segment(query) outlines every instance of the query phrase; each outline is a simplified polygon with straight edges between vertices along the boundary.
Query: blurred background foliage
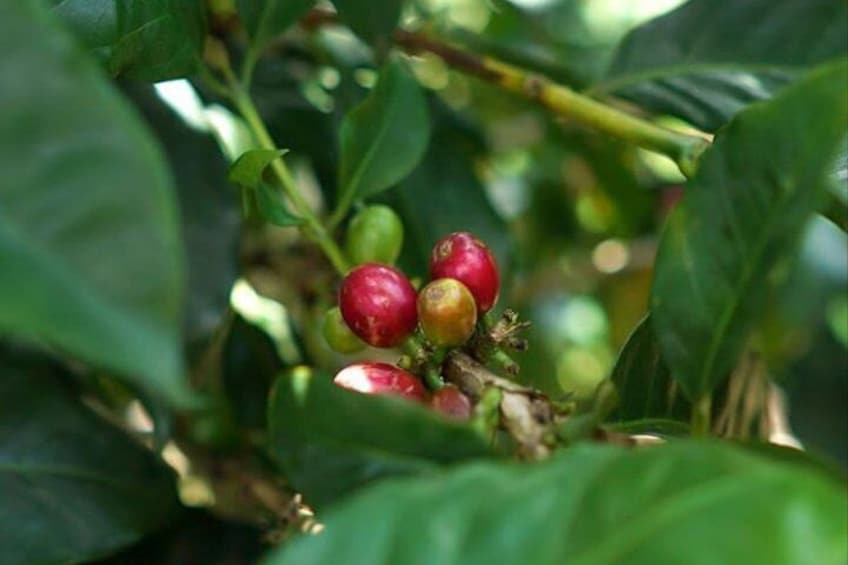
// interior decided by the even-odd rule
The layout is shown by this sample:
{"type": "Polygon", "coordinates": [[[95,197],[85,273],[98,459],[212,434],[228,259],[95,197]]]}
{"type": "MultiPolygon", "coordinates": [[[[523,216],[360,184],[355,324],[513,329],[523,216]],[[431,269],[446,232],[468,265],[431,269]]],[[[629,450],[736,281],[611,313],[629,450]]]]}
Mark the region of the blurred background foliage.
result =
{"type": "MultiPolygon", "coordinates": [[[[521,355],[521,379],[556,396],[570,391],[586,401],[609,375],[623,342],[646,312],[657,240],[664,218],[680,196],[682,176],[669,160],[566,123],[540,108],[482,82],[448,69],[436,56],[405,57],[431,100],[432,137],[426,157],[401,184],[378,198],[400,213],[407,231],[400,265],[413,277],[425,277],[428,250],[441,235],[456,230],[472,230],[492,246],[507,277],[501,305],[512,305],[533,323],[530,351],[521,355]]],[[[320,269],[320,258],[289,229],[245,224],[238,256],[234,252],[239,203],[222,183],[225,162],[195,137],[217,138],[231,159],[250,144],[244,127],[226,105],[199,80],[158,83],[156,93],[185,120],[183,127],[139,85],[127,85],[127,91],[152,125],[171,157],[185,206],[191,277],[196,278],[189,304],[190,337],[213,331],[222,312],[221,299],[240,271],[264,300],[246,307],[233,292],[235,309],[254,308],[253,322],[278,341],[300,336],[288,345],[287,363],[301,362],[332,370],[342,361],[325,347],[316,328],[333,295],[333,277],[320,269]],[[288,313],[284,324],[276,319],[280,307],[288,313]],[[203,190],[207,197],[198,200],[191,192],[203,190]]],[[[759,331],[770,369],[789,395],[791,424],[801,440],[848,463],[848,433],[842,420],[848,404],[848,319],[846,234],[821,217],[811,224],[786,294],[771,296],[770,314],[759,331]]],[[[422,0],[408,4],[402,19],[409,26],[425,24],[439,35],[577,87],[589,86],[606,72],[617,44],[631,28],[682,3],[677,1],[623,3],[611,0],[422,0]]],[[[296,27],[274,41],[257,67],[251,93],[274,138],[287,150],[299,184],[316,205],[330,210],[336,199],[338,151],[334,144],[342,116],[368,93],[377,78],[370,49],[343,27],[327,26],[312,31],[296,27]]],[[[238,343],[240,332],[228,337],[227,356],[251,345],[238,343]]],[[[385,355],[369,350],[361,358],[385,355]]]]}
{"type": "MultiPolygon", "coordinates": [[[[404,220],[406,236],[401,265],[412,277],[425,277],[428,250],[443,233],[469,229],[491,244],[507,277],[501,305],[512,305],[533,323],[530,351],[521,355],[521,379],[556,396],[569,392],[586,401],[609,375],[623,342],[646,312],[657,240],[665,217],[680,196],[683,178],[670,160],[579,128],[495,87],[448,69],[438,57],[427,54],[406,58],[430,97],[432,136],[427,156],[401,184],[377,199],[394,207],[404,220]]],[[[786,291],[770,297],[769,314],[757,337],[771,372],[789,396],[791,424],[801,441],[848,464],[848,432],[843,424],[848,401],[848,300],[844,291],[848,282],[845,233],[819,217],[810,226],[786,291]]],[[[406,26],[424,25],[439,35],[577,87],[588,87],[605,74],[619,41],[634,27],[682,3],[677,1],[623,3],[611,0],[422,0],[408,4],[402,18],[406,26]]],[[[340,120],[374,85],[376,74],[369,48],[344,28],[331,26],[310,30],[295,27],[274,42],[256,70],[252,94],[276,141],[287,148],[300,185],[309,188],[311,201],[330,210],[334,203],[339,150],[327,140],[337,139],[340,120]]],[[[314,255],[287,229],[247,226],[240,259],[250,284],[262,295],[286,307],[303,349],[301,361],[331,370],[342,361],[325,348],[315,324],[332,298],[332,277],[290,276],[301,272],[320,273],[314,255]]],[[[211,124],[211,129],[235,156],[247,141],[237,120],[201,81],[192,82],[204,101],[188,103],[189,85],[181,81],[157,85],[160,95],[181,112],[211,124]]],[[[685,127],[685,123],[658,115],[656,121],[685,127]]],[[[385,354],[370,349],[359,357],[375,358],[385,354]]]]}
{"type": "MultiPolygon", "coordinates": [[[[105,562],[116,563],[177,563],[204,555],[221,563],[252,560],[268,541],[314,525],[297,503],[282,513],[270,492],[289,486],[272,472],[272,456],[252,449],[265,439],[267,399],[280,372],[296,381],[313,369],[323,375],[354,359],[396,361],[396,353],[371,349],[347,358],[332,352],[321,337],[320,320],[334,301],[337,279],[318,249],[294,230],[242,218],[238,190],[226,180],[228,165],[253,143],[231,104],[198,75],[146,85],[147,73],[123,66],[127,52],[107,48],[114,38],[99,37],[87,46],[119,79],[119,87],[164,149],[177,190],[189,289],[184,305],[183,347],[193,384],[211,399],[205,410],[187,419],[170,412],[162,402],[109,379],[112,373],[69,363],[72,385],[125,420],[143,441],[162,449],[163,457],[180,476],[179,497],[187,506],[215,507],[215,516],[199,509],[183,512],[172,528],[105,562]],[[192,440],[177,447],[168,434],[192,440]],[[194,533],[205,530],[201,546],[194,533]]],[[[450,231],[471,231],[492,246],[504,276],[499,308],[510,306],[533,324],[519,379],[559,399],[571,396],[584,407],[611,376],[621,348],[647,314],[657,243],[666,218],[681,196],[684,179],[672,161],[574,125],[517,96],[449,69],[438,56],[402,56],[427,94],[432,133],[425,157],[399,184],[372,200],[388,204],[404,219],[405,241],[399,264],[417,283],[426,280],[428,256],[434,242],[450,231]]],[[[848,238],[832,221],[818,216],[808,225],[798,259],[776,274],[788,282],[769,296],[768,314],[756,330],[755,344],[768,372],[786,393],[791,429],[807,448],[835,459],[848,469],[848,238]]],[[[682,4],[681,0],[624,3],[619,0],[411,0],[402,10],[402,24],[537,72],[576,89],[593,89],[607,74],[617,48],[629,30],[682,4]]],[[[328,213],[338,200],[339,131],[343,116],[369,93],[377,80],[374,52],[345,27],[297,25],[272,40],[255,70],[251,92],[263,119],[313,208],[328,213]]],[[[208,24],[224,38],[237,67],[248,45],[231,0],[208,0],[219,16],[208,24]]],[[[663,90],[623,93],[616,105],[642,95],[653,102],[651,120],[685,129],[690,124],[663,114],[663,90]]],[[[73,28],[78,15],[110,3],[55,2],[55,10],[73,28]]],[[[711,131],[722,108],[702,108],[694,98],[691,124],[711,131]]],[[[5,346],[26,357],[56,351],[10,339],[5,346]]],[[[351,456],[341,471],[382,473],[351,456]]],[[[433,463],[416,451],[403,464],[413,468],[433,463]]],[[[848,194],[844,165],[835,182],[837,194],[848,194]]],[[[191,25],[185,32],[200,43],[201,35],[191,25]]],[[[328,425],[331,440],[346,430],[328,425]]],[[[372,399],[376,413],[392,409],[372,399]]],[[[650,357],[650,347],[627,354],[650,357]]],[[[433,423],[434,435],[453,436],[433,423]]],[[[477,454],[480,446],[469,441],[466,451],[477,454]]],[[[400,441],[389,432],[378,441],[400,441]]],[[[677,403],[669,411],[689,411],[677,403]]]]}

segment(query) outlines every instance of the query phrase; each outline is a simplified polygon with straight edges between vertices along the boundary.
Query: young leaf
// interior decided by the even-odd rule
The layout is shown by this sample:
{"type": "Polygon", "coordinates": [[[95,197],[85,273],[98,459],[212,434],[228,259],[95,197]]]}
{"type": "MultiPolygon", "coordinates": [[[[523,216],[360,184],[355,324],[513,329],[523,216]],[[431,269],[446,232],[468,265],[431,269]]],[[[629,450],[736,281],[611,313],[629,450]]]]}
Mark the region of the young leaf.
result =
{"type": "Polygon", "coordinates": [[[286,154],[287,150],[261,149],[255,149],[244,152],[231,166],[228,176],[230,181],[240,186],[253,189],[257,188],[263,181],[262,176],[265,169],[275,160],[286,154]]]}
{"type": "Polygon", "coordinates": [[[606,80],[592,88],[595,93],[613,93],[657,112],[675,115],[707,130],[714,131],[750,102],[767,98],[789,82],[798,78],[804,70],[848,51],[848,2],[827,0],[746,0],[691,0],[670,13],[655,19],[631,32],[621,44],[606,80]]]}
{"type": "Polygon", "coordinates": [[[426,150],[430,133],[430,121],[426,100],[417,82],[400,61],[392,59],[382,68],[377,84],[369,96],[346,116],[341,126],[340,137],[341,152],[339,200],[345,207],[356,198],[365,198],[382,192],[401,180],[418,164],[426,150]]]}
{"type": "Polygon", "coordinates": [[[254,49],[262,49],[274,36],[283,32],[307,11],[317,0],[236,0],[239,15],[246,29],[252,40],[254,49]]]}
{"type": "Polygon", "coordinates": [[[0,122],[0,169],[6,172],[0,180],[0,331],[45,341],[77,357],[117,372],[151,392],[183,404],[192,397],[183,373],[180,336],[185,266],[172,181],[157,145],[135,115],[94,66],[36,2],[12,2],[0,7],[0,84],[0,106],[7,118],[0,122]]]}
{"type": "Polygon", "coordinates": [[[335,0],[333,4],[337,7],[341,19],[359,36],[370,44],[385,47],[400,17],[403,4],[403,0],[381,0],[378,7],[370,0],[335,0]]]}
{"type": "Polygon", "coordinates": [[[713,389],[735,364],[753,322],[761,315],[770,271],[782,261],[792,258],[804,226],[823,200],[827,185],[826,177],[844,133],[848,112],[848,64],[842,62],[824,67],[779,93],[773,100],[750,107],[718,134],[712,147],[703,156],[697,175],[688,183],[682,202],[671,216],[660,245],[652,294],[653,323],[667,363],[691,400],[713,389]]]}
{"type": "Polygon", "coordinates": [[[178,509],[174,475],[161,461],[126,434],[107,423],[81,404],[60,381],[43,367],[13,367],[5,364],[0,367],[0,493],[0,544],[5,564],[58,563],[90,561],[130,544],[152,530],[165,524],[178,509]]]}
{"type": "Polygon", "coordinates": [[[682,563],[743,563],[752,565],[831,564],[844,563],[848,557],[846,495],[843,485],[790,464],[784,465],[752,455],[726,444],[684,441],[642,450],[628,450],[606,446],[578,445],[539,465],[472,464],[434,476],[397,480],[370,489],[323,515],[324,532],[319,536],[305,536],[270,553],[264,565],[304,565],[330,563],[373,565],[400,563],[437,563],[441,565],[523,565],[533,563],[562,563],[588,565],[682,563]]]}
{"type": "Polygon", "coordinates": [[[263,171],[276,159],[285,154],[286,150],[256,149],[246,152],[237,159],[230,168],[229,177],[230,181],[242,187],[244,198],[248,200],[248,208],[257,210],[261,218],[268,222],[281,227],[297,226],[303,223],[302,219],[289,211],[280,193],[269,187],[262,179],[263,171]]]}
{"type": "Polygon", "coordinates": [[[692,406],[678,389],[662,356],[662,352],[654,334],[650,316],[646,316],[632,333],[623,347],[610,378],[615,386],[618,394],[619,404],[612,419],[623,421],[660,418],[672,420],[689,421],[692,406]]]}
{"type": "Polygon", "coordinates": [[[270,445],[271,454],[296,490],[303,493],[310,504],[325,505],[378,478],[392,475],[416,473],[436,469],[440,465],[471,458],[488,457],[493,455],[483,438],[468,425],[452,422],[409,401],[361,394],[342,389],[325,376],[295,374],[281,376],[272,390],[269,409],[270,445]]]}
{"type": "Polygon", "coordinates": [[[113,76],[124,76],[152,82],[182,77],[194,72],[200,62],[206,30],[206,22],[203,2],[178,0],[124,0],[120,2],[113,0],[51,0],[54,12],[63,19],[66,25],[89,50],[100,59],[113,76]]]}

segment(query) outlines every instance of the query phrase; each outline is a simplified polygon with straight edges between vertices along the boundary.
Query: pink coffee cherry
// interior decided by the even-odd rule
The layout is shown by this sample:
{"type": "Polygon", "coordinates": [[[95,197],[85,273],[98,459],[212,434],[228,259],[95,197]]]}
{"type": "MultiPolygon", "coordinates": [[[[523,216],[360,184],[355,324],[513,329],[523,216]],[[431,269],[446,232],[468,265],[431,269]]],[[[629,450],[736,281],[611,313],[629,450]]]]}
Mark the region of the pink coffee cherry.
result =
{"type": "Polygon", "coordinates": [[[420,380],[412,374],[396,366],[379,362],[363,362],[349,365],[340,371],[334,378],[334,383],[340,387],[366,394],[389,395],[398,396],[421,402],[426,402],[428,398],[428,393],[420,380]]]}

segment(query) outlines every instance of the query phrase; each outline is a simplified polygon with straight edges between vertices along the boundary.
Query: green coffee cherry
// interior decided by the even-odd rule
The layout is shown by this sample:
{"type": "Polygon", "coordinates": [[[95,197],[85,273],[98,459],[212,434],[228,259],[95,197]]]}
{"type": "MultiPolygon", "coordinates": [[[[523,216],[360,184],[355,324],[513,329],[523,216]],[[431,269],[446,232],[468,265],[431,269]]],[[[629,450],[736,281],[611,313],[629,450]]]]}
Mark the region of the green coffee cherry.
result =
{"type": "Polygon", "coordinates": [[[346,354],[351,354],[360,351],[365,348],[365,343],[356,336],[347,325],[343,319],[339,308],[335,307],[327,311],[324,318],[322,328],[323,335],[326,341],[333,350],[339,353],[346,354]]]}
{"type": "Polygon", "coordinates": [[[365,208],[355,215],[348,227],[346,243],[346,253],[352,264],[377,263],[393,265],[400,253],[403,242],[403,226],[401,220],[391,208],[383,205],[373,205],[365,208]]]}

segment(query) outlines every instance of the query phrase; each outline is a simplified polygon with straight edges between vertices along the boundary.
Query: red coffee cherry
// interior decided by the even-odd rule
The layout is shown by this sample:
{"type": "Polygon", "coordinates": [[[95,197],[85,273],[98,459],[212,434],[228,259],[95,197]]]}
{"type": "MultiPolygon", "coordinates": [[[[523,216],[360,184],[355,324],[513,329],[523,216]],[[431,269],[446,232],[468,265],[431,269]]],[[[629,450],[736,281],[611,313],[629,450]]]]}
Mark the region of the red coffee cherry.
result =
{"type": "Polygon", "coordinates": [[[433,409],[451,418],[461,420],[466,420],[470,418],[472,410],[471,403],[467,396],[460,391],[455,385],[446,385],[435,392],[431,398],[430,404],[433,409]]]}
{"type": "Polygon", "coordinates": [[[494,258],[486,245],[468,232],[458,232],[449,235],[438,242],[433,249],[430,265],[431,278],[453,278],[466,285],[474,297],[479,313],[484,313],[491,309],[497,300],[499,291],[499,274],[494,258]]]}
{"type": "Polygon", "coordinates": [[[436,346],[447,347],[454,347],[464,344],[473,334],[477,318],[477,310],[474,297],[464,284],[455,279],[443,278],[431,282],[422,289],[418,297],[418,314],[422,330],[429,341],[436,346]]]}
{"type": "Polygon", "coordinates": [[[391,395],[399,396],[421,402],[426,402],[428,397],[426,389],[418,378],[404,370],[390,364],[377,362],[354,363],[341,370],[334,378],[334,383],[341,387],[366,394],[391,395]]]}
{"type": "Polygon", "coordinates": [[[417,323],[416,292],[409,280],[399,271],[389,266],[373,263],[367,263],[352,270],[343,280],[339,294],[339,305],[343,319],[353,332],[362,340],[375,347],[386,348],[398,345],[415,330],[417,323]]]}

